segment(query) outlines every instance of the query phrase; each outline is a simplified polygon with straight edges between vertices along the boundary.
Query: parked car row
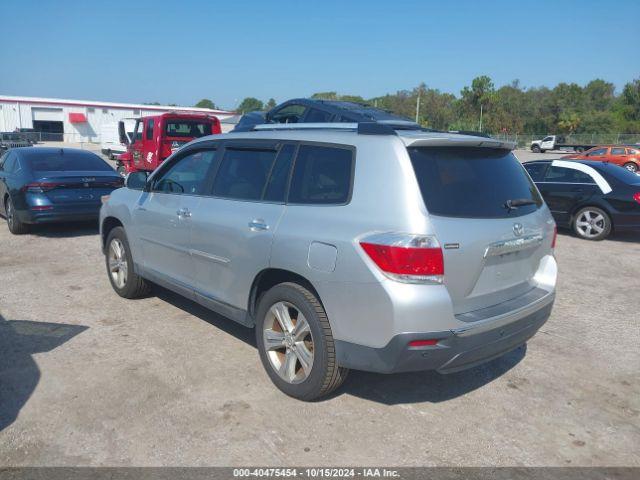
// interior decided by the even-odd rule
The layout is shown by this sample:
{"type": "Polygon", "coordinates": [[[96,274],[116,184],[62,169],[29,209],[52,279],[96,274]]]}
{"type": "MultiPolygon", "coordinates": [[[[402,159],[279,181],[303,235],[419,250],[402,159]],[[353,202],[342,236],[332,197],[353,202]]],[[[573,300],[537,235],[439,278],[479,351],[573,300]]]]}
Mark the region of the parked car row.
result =
{"type": "Polygon", "coordinates": [[[581,154],[568,155],[562,158],[577,160],[589,160],[601,162],[607,162],[622,166],[633,173],[640,171],[640,147],[632,147],[621,145],[611,145],[607,146],[599,146],[591,149],[581,154]]]}

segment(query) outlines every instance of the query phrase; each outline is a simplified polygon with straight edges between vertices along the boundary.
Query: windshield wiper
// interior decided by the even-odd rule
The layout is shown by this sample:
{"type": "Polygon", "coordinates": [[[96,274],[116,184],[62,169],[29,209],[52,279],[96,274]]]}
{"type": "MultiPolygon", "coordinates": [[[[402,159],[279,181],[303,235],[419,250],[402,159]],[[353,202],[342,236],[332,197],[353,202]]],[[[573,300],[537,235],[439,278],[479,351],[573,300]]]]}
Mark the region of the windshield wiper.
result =
{"type": "Polygon", "coordinates": [[[507,200],[503,206],[505,208],[509,211],[516,209],[521,206],[533,205],[537,204],[537,202],[531,199],[527,199],[523,198],[521,199],[513,199],[507,200]]]}

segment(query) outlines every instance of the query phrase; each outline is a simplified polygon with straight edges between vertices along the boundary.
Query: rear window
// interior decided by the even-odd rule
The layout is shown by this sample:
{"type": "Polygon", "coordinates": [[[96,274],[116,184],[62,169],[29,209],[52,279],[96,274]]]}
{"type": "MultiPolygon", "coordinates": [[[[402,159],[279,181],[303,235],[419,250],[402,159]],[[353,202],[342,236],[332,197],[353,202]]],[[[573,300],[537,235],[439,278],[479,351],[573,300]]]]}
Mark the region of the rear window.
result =
{"type": "Polygon", "coordinates": [[[544,203],[535,186],[520,163],[510,151],[501,149],[453,147],[420,147],[408,149],[413,166],[425,204],[430,214],[451,217],[480,218],[504,218],[524,215],[535,211],[544,203]],[[531,200],[533,204],[520,206],[516,209],[509,210],[505,205],[508,200],[531,200]]]}
{"type": "Polygon", "coordinates": [[[34,173],[58,171],[86,171],[113,172],[113,170],[107,163],[97,156],[91,153],[83,153],[66,151],[62,154],[57,153],[45,154],[38,153],[34,155],[30,155],[25,158],[26,162],[34,173]]]}
{"type": "Polygon", "coordinates": [[[171,137],[196,138],[212,134],[212,130],[211,123],[191,120],[171,120],[166,122],[165,131],[167,136],[171,137]]]}

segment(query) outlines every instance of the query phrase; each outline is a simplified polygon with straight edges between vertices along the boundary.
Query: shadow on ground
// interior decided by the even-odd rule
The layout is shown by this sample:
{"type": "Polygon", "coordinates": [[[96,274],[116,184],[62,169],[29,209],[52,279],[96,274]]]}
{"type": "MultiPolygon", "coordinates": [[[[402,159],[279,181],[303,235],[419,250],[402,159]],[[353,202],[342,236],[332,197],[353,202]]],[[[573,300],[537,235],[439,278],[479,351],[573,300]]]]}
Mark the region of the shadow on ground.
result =
{"type": "MultiPolygon", "coordinates": [[[[613,241],[635,243],[640,243],[640,231],[630,230],[614,231],[610,234],[611,235],[602,241],[604,242],[609,241],[613,241]]],[[[558,234],[563,236],[575,238],[581,240],[572,230],[563,228],[558,230],[558,234]]],[[[590,240],[582,240],[588,242],[590,240]]]]}
{"type": "Polygon", "coordinates": [[[35,225],[30,226],[29,233],[37,236],[49,238],[66,238],[96,235],[99,233],[99,228],[97,220],[90,222],[58,223],[35,225]]]}
{"type": "MultiPolygon", "coordinates": [[[[388,375],[357,371],[351,371],[344,385],[328,398],[346,394],[389,405],[428,402],[436,403],[446,401],[463,395],[486,385],[504,374],[520,362],[526,354],[526,344],[486,364],[461,372],[443,375],[433,371],[392,374],[388,375]]],[[[193,315],[256,348],[256,344],[254,331],[205,308],[194,302],[161,287],[155,285],[152,293],[162,300],[193,315]]],[[[260,362],[256,351],[256,364],[260,362]]]]}
{"type": "Polygon", "coordinates": [[[40,371],[32,356],[33,354],[51,351],[88,328],[84,326],[16,320],[6,320],[0,314],[0,431],[11,425],[35,389],[41,376],[40,371]]]}

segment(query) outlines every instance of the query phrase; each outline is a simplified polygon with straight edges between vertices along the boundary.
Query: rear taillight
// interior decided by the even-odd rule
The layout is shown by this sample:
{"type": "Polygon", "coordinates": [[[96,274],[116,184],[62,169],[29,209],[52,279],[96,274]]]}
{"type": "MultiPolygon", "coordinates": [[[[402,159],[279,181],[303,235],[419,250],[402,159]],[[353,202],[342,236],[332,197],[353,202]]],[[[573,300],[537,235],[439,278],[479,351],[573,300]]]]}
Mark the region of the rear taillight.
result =
{"type": "Polygon", "coordinates": [[[437,345],[439,340],[437,339],[425,339],[421,340],[415,340],[411,341],[408,343],[408,347],[413,348],[417,348],[437,345]]]}
{"type": "Polygon", "coordinates": [[[640,192],[638,192],[633,195],[633,199],[638,203],[640,203],[640,192]]]}
{"type": "Polygon", "coordinates": [[[59,187],[64,185],[64,183],[52,182],[34,182],[24,185],[21,189],[21,191],[26,192],[41,193],[52,190],[59,187]]]}
{"type": "Polygon", "coordinates": [[[554,225],[553,237],[552,239],[551,248],[554,249],[555,249],[556,245],[557,235],[557,225],[554,225]]]}
{"type": "Polygon", "coordinates": [[[444,275],[444,263],[442,250],[435,236],[429,235],[420,235],[393,233],[371,235],[360,240],[360,244],[362,248],[376,265],[381,270],[389,277],[398,281],[410,283],[442,283],[444,275]]]}

